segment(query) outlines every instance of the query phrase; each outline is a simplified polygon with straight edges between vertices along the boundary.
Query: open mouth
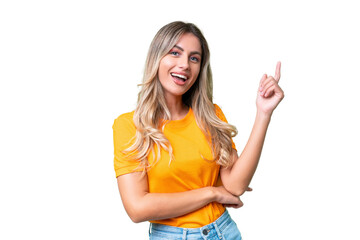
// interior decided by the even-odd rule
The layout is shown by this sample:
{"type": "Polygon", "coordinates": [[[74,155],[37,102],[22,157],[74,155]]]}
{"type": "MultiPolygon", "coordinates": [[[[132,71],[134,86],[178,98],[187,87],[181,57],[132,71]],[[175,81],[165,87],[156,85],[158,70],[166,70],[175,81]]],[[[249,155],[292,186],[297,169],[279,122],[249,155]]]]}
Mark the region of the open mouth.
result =
{"type": "Polygon", "coordinates": [[[187,77],[184,75],[179,74],[175,73],[171,73],[171,75],[174,79],[184,82],[187,80],[187,77]]]}

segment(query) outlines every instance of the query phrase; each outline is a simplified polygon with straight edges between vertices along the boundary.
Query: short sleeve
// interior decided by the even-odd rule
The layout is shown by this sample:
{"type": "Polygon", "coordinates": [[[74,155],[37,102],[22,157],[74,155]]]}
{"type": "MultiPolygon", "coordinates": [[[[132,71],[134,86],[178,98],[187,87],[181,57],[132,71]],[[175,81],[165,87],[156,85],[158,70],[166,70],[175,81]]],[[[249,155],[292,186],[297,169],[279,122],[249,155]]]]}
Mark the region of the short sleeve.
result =
{"type": "MultiPolygon", "coordinates": [[[[218,118],[224,122],[228,123],[228,122],[223,112],[220,107],[216,104],[214,104],[215,110],[215,112],[218,118]]],[[[236,150],[236,148],[235,144],[231,138],[232,144],[232,148],[236,150]]]]}
{"type": "Polygon", "coordinates": [[[143,170],[139,166],[139,162],[135,160],[128,160],[123,152],[123,151],[129,147],[134,143],[135,139],[136,129],[131,117],[129,115],[131,114],[123,114],[117,118],[114,122],[113,127],[114,153],[114,166],[116,177],[129,173],[143,170]]]}

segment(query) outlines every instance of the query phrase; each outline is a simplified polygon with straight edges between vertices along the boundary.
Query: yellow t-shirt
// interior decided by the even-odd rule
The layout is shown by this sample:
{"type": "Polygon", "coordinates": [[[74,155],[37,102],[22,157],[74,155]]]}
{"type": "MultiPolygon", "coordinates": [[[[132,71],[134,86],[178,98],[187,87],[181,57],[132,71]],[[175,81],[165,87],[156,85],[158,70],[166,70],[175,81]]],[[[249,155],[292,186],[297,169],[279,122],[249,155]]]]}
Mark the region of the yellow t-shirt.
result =
{"type": "MultiPolygon", "coordinates": [[[[161,157],[157,163],[153,165],[147,173],[149,188],[149,193],[165,193],[182,192],[209,186],[215,186],[218,180],[220,167],[215,161],[209,161],[204,159],[213,159],[211,148],[200,128],[198,126],[191,108],[183,119],[170,121],[165,125],[164,134],[170,142],[173,149],[174,158],[169,165],[170,158],[168,152],[161,148],[161,157]]],[[[117,177],[121,175],[137,171],[143,171],[138,166],[138,161],[130,161],[126,159],[122,151],[127,148],[133,143],[136,130],[133,120],[134,110],[133,112],[122,114],[116,119],[113,126],[114,136],[114,166],[117,177]]],[[[190,228],[197,228],[208,224],[214,221],[221,216],[225,209],[221,203],[213,202],[195,211],[179,217],[162,220],[150,221],[153,223],[158,223],[177,227],[190,228]]],[[[216,114],[221,120],[226,122],[226,119],[220,108],[215,103],[215,108],[216,114]]],[[[149,164],[154,161],[151,151],[148,157],[149,164]]]]}

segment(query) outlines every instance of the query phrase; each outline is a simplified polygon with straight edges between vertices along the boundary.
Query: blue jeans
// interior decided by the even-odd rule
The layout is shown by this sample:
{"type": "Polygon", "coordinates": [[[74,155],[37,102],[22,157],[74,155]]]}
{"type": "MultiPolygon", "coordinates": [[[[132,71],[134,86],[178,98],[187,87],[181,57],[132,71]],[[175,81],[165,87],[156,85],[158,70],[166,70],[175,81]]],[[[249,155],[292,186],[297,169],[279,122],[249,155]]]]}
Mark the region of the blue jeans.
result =
{"type": "Polygon", "coordinates": [[[149,234],[150,240],[242,240],[240,232],[237,227],[236,223],[232,220],[227,210],[216,220],[216,221],[200,228],[182,228],[165,225],[161,224],[151,223],[150,225],[149,234]]]}

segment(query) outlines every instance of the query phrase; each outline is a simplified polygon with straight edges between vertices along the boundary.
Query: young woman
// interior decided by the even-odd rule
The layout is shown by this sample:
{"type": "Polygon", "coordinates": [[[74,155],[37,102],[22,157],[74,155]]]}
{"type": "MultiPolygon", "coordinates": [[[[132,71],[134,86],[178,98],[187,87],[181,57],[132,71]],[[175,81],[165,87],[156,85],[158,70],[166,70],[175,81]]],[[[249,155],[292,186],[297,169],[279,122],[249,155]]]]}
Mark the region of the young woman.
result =
{"type": "Polygon", "coordinates": [[[285,95],[278,84],[280,77],[280,61],[277,65],[275,77],[264,75],[261,79],[256,99],[257,112],[255,122],[247,144],[239,157],[232,139],[237,133],[236,128],[228,123],[220,108],[212,102],[212,77],[209,59],[210,54],[206,40],[199,29],[191,23],[173,22],[162,27],[152,41],[147,57],[142,86],[138,96],[138,101],[135,111],[120,115],[113,124],[115,152],[114,164],[120,195],[126,211],[133,222],[150,221],[150,239],[241,239],[241,235],[236,225],[227,212],[226,207],[238,208],[243,206],[239,196],[251,188],[248,187],[258,164],[266,132],[273,111],[285,95]]]}

